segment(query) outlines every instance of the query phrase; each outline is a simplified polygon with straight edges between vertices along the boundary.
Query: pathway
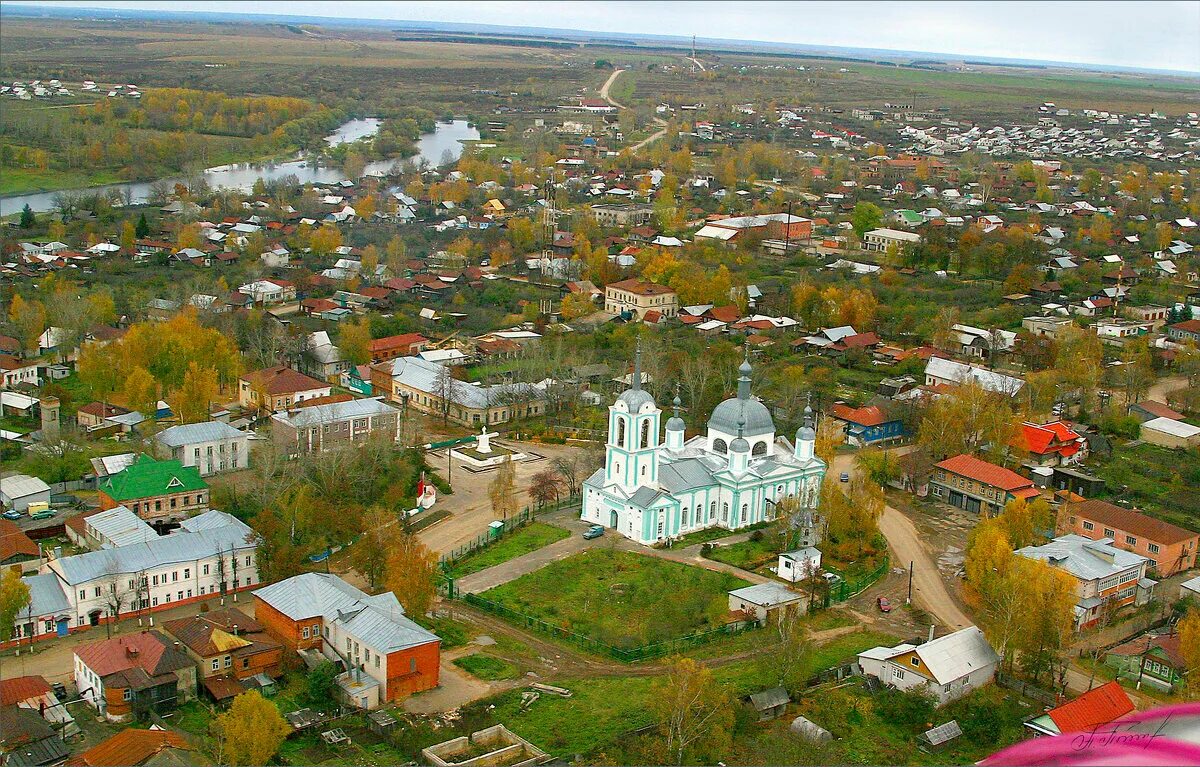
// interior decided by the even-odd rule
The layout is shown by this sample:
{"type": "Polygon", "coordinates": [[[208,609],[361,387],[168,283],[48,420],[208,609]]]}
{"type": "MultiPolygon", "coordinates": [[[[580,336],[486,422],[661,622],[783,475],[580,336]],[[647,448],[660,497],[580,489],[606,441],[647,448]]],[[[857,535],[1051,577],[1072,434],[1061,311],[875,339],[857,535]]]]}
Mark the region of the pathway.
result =
{"type": "MultiPolygon", "coordinates": [[[[627,70],[618,69],[613,72],[602,86],[599,92],[600,97],[620,111],[628,108],[613,99],[609,95],[610,89],[620,75],[627,70]]],[[[661,118],[655,117],[654,122],[662,128],[642,141],[628,148],[634,154],[647,145],[666,135],[667,122],[661,118]]]]}

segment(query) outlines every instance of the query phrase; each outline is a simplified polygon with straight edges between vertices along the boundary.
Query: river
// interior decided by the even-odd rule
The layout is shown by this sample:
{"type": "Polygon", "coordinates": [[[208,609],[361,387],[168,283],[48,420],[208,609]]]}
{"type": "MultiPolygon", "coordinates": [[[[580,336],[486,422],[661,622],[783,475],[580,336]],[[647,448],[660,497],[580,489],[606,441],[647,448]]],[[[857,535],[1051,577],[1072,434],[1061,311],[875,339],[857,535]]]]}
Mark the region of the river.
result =
{"type": "MultiPolygon", "coordinates": [[[[326,167],[312,167],[304,159],[273,164],[242,164],[222,166],[205,170],[204,177],[213,189],[225,188],[249,192],[258,179],[269,181],[288,175],[295,175],[301,183],[332,183],[346,178],[340,168],[326,167]]],[[[439,165],[447,151],[456,159],[462,154],[464,141],[479,140],[479,131],[464,120],[437,123],[433,132],[420,135],[417,144],[418,153],[412,158],[415,162],[426,161],[431,165],[439,165]]],[[[0,217],[17,213],[27,204],[35,213],[54,210],[54,192],[43,192],[0,198],[0,217]]],[[[347,121],[325,140],[330,146],[371,136],[378,131],[380,121],[374,117],[347,121]]],[[[99,193],[114,189],[129,193],[134,204],[147,202],[152,181],[103,186],[71,191],[99,193]]],[[[387,172],[397,160],[384,160],[370,163],[365,168],[366,175],[387,172]]],[[[178,179],[165,179],[173,184],[178,179]]]]}

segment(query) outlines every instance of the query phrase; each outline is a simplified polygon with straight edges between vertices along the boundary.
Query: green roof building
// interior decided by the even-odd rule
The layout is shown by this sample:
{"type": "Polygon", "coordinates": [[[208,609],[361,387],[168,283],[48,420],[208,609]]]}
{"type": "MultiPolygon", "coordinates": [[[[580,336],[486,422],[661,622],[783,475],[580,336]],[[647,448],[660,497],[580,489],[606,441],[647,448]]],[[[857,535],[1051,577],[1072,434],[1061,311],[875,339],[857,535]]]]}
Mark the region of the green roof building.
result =
{"type": "Polygon", "coordinates": [[[126,506],[141,518],[176,523],[196,511],[207,509],[209,500],[208,487],[195,467],[184,467],[178,459],[157,460],[148,455],[140,455],[137,460],[121,471],[104,479],[98,486],[101,509],[126,506]]]}

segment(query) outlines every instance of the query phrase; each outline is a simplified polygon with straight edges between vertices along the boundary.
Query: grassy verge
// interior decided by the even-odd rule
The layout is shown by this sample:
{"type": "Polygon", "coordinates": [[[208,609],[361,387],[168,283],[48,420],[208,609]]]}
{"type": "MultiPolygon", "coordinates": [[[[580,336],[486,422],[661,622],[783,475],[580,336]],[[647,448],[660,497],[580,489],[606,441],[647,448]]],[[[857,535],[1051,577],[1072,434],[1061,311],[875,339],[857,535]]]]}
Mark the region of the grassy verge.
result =
{"type": "Polygon", "coordinates": [[[490,545],[471,554],[455,562],[450,572],[451,576],[457,578],[492,567],[536,550],[570,536],[570,531],[540,522],[534,522],[505,535],[490,545]]]}
{"type": "Polygon", "coordinates": [[[757,540],[748,540],[726,545],[717,546],[706,553],[707,558],[734,566],[746,570],[753,571],[776,560],[778,556],[778,548],[776,542],[767,537],[757,540]]]}
{"type": "Polygon", "coordinates": [[[484,654],[475,654],[456,659],[453,663],[468,673],[480,679],[489,681],[515,678],[520,673],[518,668],[505,660],[484,654]]]}

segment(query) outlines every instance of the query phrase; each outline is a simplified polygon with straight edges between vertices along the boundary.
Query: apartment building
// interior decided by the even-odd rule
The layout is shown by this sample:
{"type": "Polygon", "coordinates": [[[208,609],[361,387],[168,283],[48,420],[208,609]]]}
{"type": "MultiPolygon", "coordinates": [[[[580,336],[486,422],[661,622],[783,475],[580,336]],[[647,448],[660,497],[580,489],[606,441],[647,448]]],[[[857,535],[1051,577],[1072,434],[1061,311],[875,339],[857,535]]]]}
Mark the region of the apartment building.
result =
{"type": "Polygon", "coordinates": [[[1025,547],[1014,552],[1019,556],[1042,561],[1071,575],[1076,583],[1075,628],[1084,629],[1096,624],[1112,611],[1131,604],[1141,605],[1150,599],[1156,583],[1146,577],[1149,562],[1148,558],[1116,548],[1110,538],[1094,540],[1078,535],[1068,534],[1056,538],[1044,545],[1025,547]]]}
{"type": "Polygon", "coordinates": [[[97,489],[100,508],[106,510],[125,505],[141,518],[161,523],[179,522],[190,514],[207,508],[209,499],[208,488],[196,467],[183,465],[179,460],[171,459],[157,460],[143,453],[131,464],[100,482],[97,489]]]}
{"type": "Polygon", "coordinates": [[[349,444],[359,444],[374,435],[382,435],[385,439],[395,441],[398,432],[400,413],[399,409],[382,401],[382,397],[376,397],[300,407],[272,415],[271,435],[275,443],[286,455],[293,456],[318,452],[349,444]]]}
{"type": "Polygon", "coordinates": [[[1017,498],[1034,499],[1040,494],[1031,481],[1009,470],[963,453],[935,464],[930,483],[930,491],[933,497],[961,509],[979,514],[994,515],[1000,513],[1008,502],[1017,498]]]}
{"type": "Polygon", "coordinates": [[[212,421],[201,423],[186,424],[170,427],[154,436],[161,450],[186,467],[195,467],[202,476],[248,468],[249,459],[249,445],[250,435],[223,422],[212,421]]]}
{"type": "Polygon", "coordinates": [[[632,278],[607,285],[605,293],[605,311],[618,315],[628,312],[640,320],[644,319],[648,312],[656,312],[665,317],[674,317],[678,315],[679,305],[678,295],[669,287],[635,278],[632,278]]]}
{"type": "Polygon", "coordinates": [[[1056,533],[1061,534],[1072,534],[1093,540],[1111,539],[1114,547],[1145,557],[1149,562],[1149,568],[1162,577],[1169,577],[1196,566],[1197,549],[1200,544],[1200,534],[1154,518],[1136,510],[1123,508],[1101,500],[1088,500],[1083,502],[1065,506],[1058,519],[1056,533]]]}

